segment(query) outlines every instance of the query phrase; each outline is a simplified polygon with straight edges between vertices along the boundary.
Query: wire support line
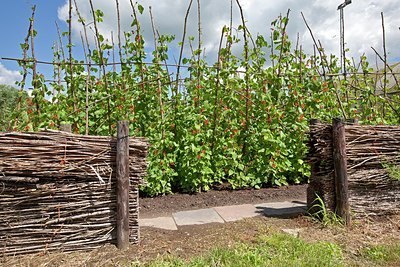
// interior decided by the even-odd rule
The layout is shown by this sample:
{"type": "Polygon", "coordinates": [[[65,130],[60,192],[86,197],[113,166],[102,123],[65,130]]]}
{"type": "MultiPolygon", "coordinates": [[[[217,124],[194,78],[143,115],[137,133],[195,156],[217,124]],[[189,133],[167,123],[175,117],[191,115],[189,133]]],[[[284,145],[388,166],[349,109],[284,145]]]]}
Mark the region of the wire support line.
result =
{"type": "MultiPolygon", "coordinates": [[[[104,66],[125,65],[133,65],[138,64],[151,65],[155,65],[169,67],[177,67],[179,66],[185,68],[192,68],[196,66],[195,64],[189,65],[155,62],[139,62],[127,61],[125,62],[120,62],[102,63],[104,64],[97,63],[93,63],[73,62],[72,65],[77,66],[99,66],[106,65],[104,66]]],[[[69,65],[70,63],[69,61],[59,62],[46,61],[33,59],[13,58],[7,57],[0,57],[0,60],[13,61],[24,63],[34,63],[38,64],[58,66],[69,65]]],[[[317,74],[305,74],[305,76],[312,77],[334,76],[355,75],[383,75],[386,73],[383,71],[377,71],[375,72],[348,72],[317,74]]],[[[386,74],[389,75],[400,75],[400,72],[393,72],[387,71],[386,74]]],[[[245,71],[241,70],[235,70],[236,73],[246,73],[245,71]]],[[[211,68],[215,68],[215,66],[206,65],[202,67],[211,68]]],[[[286,76],[285,74],[279,76],[286,76]]],[[[296,75],[290,75],[293,76],[298,76],[296,75]]]]}

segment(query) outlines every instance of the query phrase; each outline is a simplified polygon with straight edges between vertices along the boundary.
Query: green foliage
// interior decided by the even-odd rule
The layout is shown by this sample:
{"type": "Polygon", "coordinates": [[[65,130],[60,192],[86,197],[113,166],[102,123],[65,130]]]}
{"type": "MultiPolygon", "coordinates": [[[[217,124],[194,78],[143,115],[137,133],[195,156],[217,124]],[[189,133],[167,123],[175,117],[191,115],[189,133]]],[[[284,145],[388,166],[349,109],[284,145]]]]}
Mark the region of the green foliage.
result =
{"type": "Polygon", "coordinates": [[[12,130],[13,126],[12,119],[13,121],[13,115],[18,109],[18,103],[21,103],[23,109],[26,105],[28,99],[26,91],[20,91],[15,88],[11,86],[5,85],[0,85],[0,131],[8,131],[12,130]]]}
{"type": "Polygon", "coordinates": [[[396,243],[392,243],[394,244],[380,245],[373,246],[363,249],[361,253],[363,257],[370,261],[375,265],[379,264],[379,265],[383,264],[389,266],[394,266],[400,262],[400,244],[396,243]]]}
{"type": "MultiPolygon", "coordinates": [[[[97,49],[87,51],[86,57],[92,65],[72,64],[63,58],[59,50],[54,49],[54,61],[61,63],[54,66],[54,77],[49,85],[39,73],[33,82],[33,99],[15,118],[16,130],[36,130],[43,127],[56,128],[62,123],[72,123],[74,133],[98,135],[115,135],[117,120],[129,120],[131,135],[148,137],[150,144],[147,185],[141,189],[145,194],[152,195],[170,193],[174,191],[196,192],[210,189],[213,185],[228,182],[235,188],[253,187],[257,188],[268,185],[282,185],[307,181],[310,171],[304,160],[307,150],[308,119],[315,118],[330,121],[332,117],[358,118],[361,123],[399,123],[400,106],[388,104],[399,100],[396,94],[389,100],[381,97],[376,93],[374,77],[349,75],[347,79],[327,78],[320,74],[328,71],[336,75],[340,70],[336,56],[316,55],[310,56],[293,47],[289,37],[284,31],[289,19],[280,17],[272,23],[271,40],[261,35],[253,37],[243,25],[237,29],[246,32],[251,42],[243,46],[243,57],[233,54],[233,47],[241,45],[240,40],[225,25],[218,61],[209,68],[209,61],[201,56],[202,51],[193,47],[194,38],[188,37],[192,53],[181,61],[189,67],[180,75],[181,81],[173,81],[171,77],[177,76],[164,64],[171,55],[170,48],[175,36],[157,35],[155,48],[151,52],[142,35],[139,18],[145,9],[137,3],[130,31],[124,33],[121,54],[122,66],[113,68],[100,65],[112,61],[112,56],[119,46],[113,47],[105,37],[100,35],[97,49]],[[152,64],[144,63],[152,58],[152,64]],[[58,81],[65,80],[65,84],[58,81]]],[[[370,69],[366,57],[361,57],[359,66],[366,74],[370,69]]],[[[102,23],[104,13],[97,9],[94,16],[97,22],[102,23]]],[[[347,61],[349,74],[358,71],[347,61]]],[[[30,62],[23,65],[29,71],[34,67],[30,62]]],[[[72,58],[71,63],[85,63],[72,58]]],[[[28,50],[24,44],[21,49],[28,50]]]]}
{"type": "Polygon", "coordinates": [[[237,244],[230,248],[223,248],[215,249],[205,255],[192,258],[187,261],[173,257],[160,258],[145,264],[134,263],[130,266],[233,266],[237,267],[244,266],[294,266],[298,267],[303,266],[344,266],[342,252],[339,246],[332,243],[324,242],[319,242],[311,244],[297,238],[288,235],[280,234],[273,234],[275,235],[261,237],[255,244],[241,243],[237,244]]]}
{"type": "Polygon", "coordinates": [[[396,165],[398,164],[390,163],[382,163],[382,167],[385,169],[388,174],[390,178],[396,181],[400,181],[400,166],[396,165]]]}

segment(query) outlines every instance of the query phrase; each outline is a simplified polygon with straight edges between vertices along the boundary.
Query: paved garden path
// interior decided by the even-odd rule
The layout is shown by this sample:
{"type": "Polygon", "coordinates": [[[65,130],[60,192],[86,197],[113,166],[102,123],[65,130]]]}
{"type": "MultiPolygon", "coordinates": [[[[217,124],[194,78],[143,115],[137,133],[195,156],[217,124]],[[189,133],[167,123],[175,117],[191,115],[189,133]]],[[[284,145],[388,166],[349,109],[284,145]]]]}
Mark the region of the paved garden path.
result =
{"type": "Polygon", "coordinates": [[[307,205],[305,200],[292,200],[294,201],[275,202],[271,203],[251,204],[228,206],[223,206],[211,208],[177,212],[173,213],[169,216],[152,218],[139,218],[139,227],[152,227],[169,230],[177,230],[179,226],[206,224],[209,223],[222,223],[236,221],[241,219],[259,216],[276,217],[295,216],[306,212],[307,205]]]}

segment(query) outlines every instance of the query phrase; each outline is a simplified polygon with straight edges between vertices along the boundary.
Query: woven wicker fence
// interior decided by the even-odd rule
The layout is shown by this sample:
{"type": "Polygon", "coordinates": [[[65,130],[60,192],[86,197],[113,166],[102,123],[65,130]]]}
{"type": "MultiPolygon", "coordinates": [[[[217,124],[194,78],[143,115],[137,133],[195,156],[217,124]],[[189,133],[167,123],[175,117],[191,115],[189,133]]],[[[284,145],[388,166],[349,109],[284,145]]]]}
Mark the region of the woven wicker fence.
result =
{"type": "MultiPolygon", "coordinates": [[[[400,127],[396,126],[362,126],[348,123],[345,127],[345,142],[347,166],[348,199],[350,210],[355,216],[376,215],[383,215],[400,213],[400,127]],[[399,170],[398,176],[391,173],[390,168],[399,170]]],[[[335,173],[334,169],[332,125],[316,123],[310,125],[310,138],[308,159],[312,167],[310,182],[307,194],[309,208],[313,207],[316,195],[320,196],[330,210],[335,211],[337,207],[337,199],[335,191],[335,173]]]]}
{"type": "MultiPolygon", "coordinates": [[[[82,136],[61,132],[48,131],[37,133],[0,133],[0,252],[4,255],[15,255],[29,253],[43,252],[55,250],[64,251],[87,250],[99,247],[106,243],[116,243],[116,214],[117,210],[116,181],[116,138],[92,136],[82,136]]],[[[144,139],[137,138],[129,140],[129,178],[130,182],[129,199],[129,242],[134,243],[138,242],[139,235],[138,220],[138,186],[147,168],[146,159],[148,144],[144,139]]]]}

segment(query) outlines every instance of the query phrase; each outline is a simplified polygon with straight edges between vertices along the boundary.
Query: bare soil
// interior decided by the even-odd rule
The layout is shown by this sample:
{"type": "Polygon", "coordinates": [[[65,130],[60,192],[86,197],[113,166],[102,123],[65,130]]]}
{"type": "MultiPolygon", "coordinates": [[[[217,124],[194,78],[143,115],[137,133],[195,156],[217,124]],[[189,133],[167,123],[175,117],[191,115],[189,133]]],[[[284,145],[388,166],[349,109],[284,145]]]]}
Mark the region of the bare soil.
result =
{"type": "MultiPolygon", "coordinates": [[[[238,242],[254,242],[261,235],[279,232],[283,229],[300,229],[299,237],[309,242],[326,241],[335,242],[344,248],[347,259],[357,264],[353,266],[363,266],[362,262],[357,261],[360,250],[366,246],[386,243],[400,242],[400,214],[387,217],[369,218],[353,221],[352,226],[347,229],[336,227],[323,227],[306,216],[301,216],[294,218],[274,218],[261,216],[230,223],[179,227],[178,231],[173,231],[151,228],[141,228],[140,244],[131,246],[127,251],[120,251],[112,245],[107,245],[101,248],[88,252],[60,253],[52,253],[44,255],[33,254],[20,257],[0,257],[0,266],[132,266],[134,262],[142,262],[172,255],[187,258],[207,252],[214,248],[221,247],[229,247],[238,242]]],[[[162,216],[177,211],[217,206],[280,201],[305,198],[306,185],[273,188],[256,190],[222,191],[217,190],[193,195],[178,194],[152,198],[146,198],[140,199],[140,208],[141,216],[148,217],[162,216]]]]}
{"type": "Polygon", "coordinates": [[[306,191],[307,185],[291,185],[282,187],[255,189],[233,190],[214,190],[193,194],[178,194],[180,193],[150,198],[140,198],[139,204],[140,206],[140,217],[145,218],[159,217],[168,215],[174,212],[213,207],[246,204],[257,204],[271,202],[278,202],[290,200],[306,200],[306,191]]]}

